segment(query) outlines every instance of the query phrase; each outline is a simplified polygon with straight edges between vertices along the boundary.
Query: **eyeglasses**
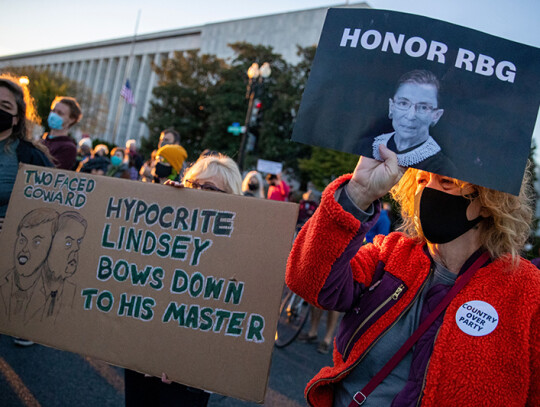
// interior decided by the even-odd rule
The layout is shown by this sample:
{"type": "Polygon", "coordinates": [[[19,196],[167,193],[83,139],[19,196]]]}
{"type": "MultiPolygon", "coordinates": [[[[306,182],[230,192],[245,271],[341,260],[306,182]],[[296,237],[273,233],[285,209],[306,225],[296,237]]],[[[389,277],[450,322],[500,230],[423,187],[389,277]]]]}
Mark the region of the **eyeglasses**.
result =
{"type": "Polygon", "coordinates": [[[219,188],[212,184],[207,183],[203,184],[198,183],[197,181],[189,180],[185,179],[184,182],[185,186],[189,188],[198,189],[217,192],[225,193],[227,192],[219,188]]]}
{"type": "Polygon", "coordinates": [[[438,109],[437,108],[425,103],[413,103],[406,99],[400,99],[396,100],[392,99],[393,102],[396,109],[403,111],[408,111],[413,106],[416,113],[420,116],[425,116],[438,109]]]}

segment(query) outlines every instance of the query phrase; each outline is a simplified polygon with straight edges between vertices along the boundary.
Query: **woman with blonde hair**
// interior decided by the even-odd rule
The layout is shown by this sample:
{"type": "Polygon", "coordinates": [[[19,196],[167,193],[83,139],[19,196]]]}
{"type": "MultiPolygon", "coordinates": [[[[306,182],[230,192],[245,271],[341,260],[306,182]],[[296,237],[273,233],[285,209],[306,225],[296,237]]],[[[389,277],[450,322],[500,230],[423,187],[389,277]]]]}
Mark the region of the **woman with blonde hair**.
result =
{"type": "Polygon", "coordinates": [[[183,178],[183,185],[187,188],[192,188],[238,195],[242,195],[242,179],[237,165],[232,159],[227,156],[222,154],[201,157],[187,170],[183,178]]]}
{"type": "Polygon", "coordinates": [[[245,196],[248,196],[260,198],[265,198],[264,191],[263,183],[263,179],[261,175],[258,171],[250,171],[244,178],[242,185],[242,191],[245,196]]]}
{"type": "Polygon", "coordinates": [[[1,74],[0,79],[0,163],[2,167],[2,178],[0,182],[0,231],[1,229],[18,170],[19,163],[23,163],[49,167],[53,166],[51,157],[47,149],[40,144],[32,140],[30,132],[32,121],[36,119],[34,104],[27,88],[19,85],[19,78],[8,74],[1,74]]]}
{"type": "Polygon", "coordinates": [[[291,289],[316,306],[345,312],[334,345],[334,366],[325,368],[307,385],[306,396],[308,403],[315,406],[384,405],[400,406],[501,405],[525,406],[540,405],[540,271],[518,254],[529,235],[532,213],[528,177],[524,178],[520,195],[516,196],[424,171],[399,167],[396,154],[383,145],[378,148],[383,162],[361,157],[353,174],[340,177],[329,185],[323,194],[320,207],[299,233],[288,261],[286,281],[291,289]],[[366,232],[376,223],[380,207],[379,199],[390,190],[394,198],[400,203],[404,220],[402,231],[376,236],[373,243],[362,245],[366,232]]]}

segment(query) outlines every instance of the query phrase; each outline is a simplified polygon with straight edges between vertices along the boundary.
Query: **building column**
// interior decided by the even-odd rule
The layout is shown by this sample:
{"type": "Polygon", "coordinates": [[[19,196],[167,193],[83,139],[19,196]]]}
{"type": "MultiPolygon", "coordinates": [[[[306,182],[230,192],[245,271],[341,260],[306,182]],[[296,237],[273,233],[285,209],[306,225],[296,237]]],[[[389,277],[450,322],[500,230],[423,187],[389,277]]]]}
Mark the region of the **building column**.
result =
{"type": "MultiPolygon", "coordinates": [[[[144,105],[142,113],[142,117],[146,117],[149,111],[150,106],[150,102],[152,98],[152,93],[153,89],[156,84],[158,79],[157,75],[153,69],[151,69],[150,77],[148,82],[148,86],[144,100],[144,105]]],[[[137,137],[140,143],[146,132],[145,130],[147,129],[146,124],[142,123],[141,124],[137,137]]],[[[161,53],[155,53],[153,61],[154,65],[158,66],[161,61],[161,53]]]]}
{"type": "Polygon", "coordinates": [[[110,102],[112,94],[111,95],[112,89],[112,75],[114,74],[113,70],[114,62],[115,57],[111,57],[107,59],[107,65],[104,78],[103,81],[103,86],[101,90],[102,94],[106,96],[108,102],[110,102]]]}
{"type": "Polygon", "coordinates": [[[80,61],[79,67],[79,71],[77,72],[77,76],[76,81],[80,83],[82,83],[84,71],[86,67],[87,61],[80,61]]]}
{"type": "Polygon", "coordinates": [[[96,60],[93,59],[88,61],[88,68],[86,76],[84,79],[85,86],[89,89],[93,91],[93,84],[95,77],[95,75],[93,75],[94,69],[96,65],[96,60]]]}
{"type": "Polygon", "coordinates": [[[75,69],[76,63],[75,61],[72,61],[68,63],[68,67],[66,76],[70,79],[72,80],[74,76],[75,69]]]}
{"type": "Polygon", "coordinates": [[[64,77],[68,77],[67,75],[69,66],[69,62],[64,62],[62,65],[62,72],[61,72],[64,77]]]}
{"type": "Polygon", "coordinates": [[[109,106],[109,113],[107,121],[107,128],[106,132],[107,136],[107,141],[112,142],[115,136],[112,133],[116,130],[114,129],[116,118],[116,114],[119,106],[120,92],[123,85],[125,65],[127,63],[128,57],[118,57],[118,62],[115,74],[115,78],[113,83],[110,101],[109,106]]]}
{"type": "Polygon", "coordinates": [[[136,80],[133,82],[136,83],[136,88],[134,88],[134,100],[137,105],[132,107],[130,111],[128,123],[127,128],[127,133],[124,142],[129,138],[135,138],[136,140],[135,133],[138,137],[138,132],[135,131],[135,123],[134,123],[137,118],[137,112],[140,111],[139,107],[145,103],[145,100],[141,99],[142,95],[146,95],[146,88],[148,85],[148,83],[143,83],[144,69],[147,64],[150,64],[150,62],[148,54],[143,54],[140,62],[136,80]],[[142,90],[144,87],[144,91],[142,90]]]}
{"type": "Polygon", "coordinates": [[[92,91],[95,95],[99,95],[97,94],[101,93],[101,89],[102,87],[100,86],[102,78],[101,77],[101,73],[104,61],[103,58],[100,58],[97,63],[96,74],[94,78],[94,82],[92,86],[92,91]]]}

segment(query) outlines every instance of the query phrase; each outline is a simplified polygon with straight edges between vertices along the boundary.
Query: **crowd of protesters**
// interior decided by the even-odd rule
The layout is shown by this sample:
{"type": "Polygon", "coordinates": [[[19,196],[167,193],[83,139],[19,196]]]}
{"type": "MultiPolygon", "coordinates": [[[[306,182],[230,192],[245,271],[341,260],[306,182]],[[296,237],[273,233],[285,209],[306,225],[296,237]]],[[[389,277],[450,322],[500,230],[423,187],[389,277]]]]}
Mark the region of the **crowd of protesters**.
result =
{"type": "MultiPolygon", "coordinates": [[[[30,127],[36,120],[33,101],[26,87],[20,85],[17,77],[4,74],[0,76],[0,168],[0,220],[4,219],[17,172],[19,163],[24,163],[128,180],[164,184],[176,187],[185,187],[279,201],[290,201],[291,191],[288,183],[281,178],[281,174],[268,174],[266,179],[257,171],[249,171],[243,180],[237,164],[230,158],[216,151],[206,150],[193,162],[188,163],[188,152],[182,147],[180,133],[171,127],[162,131],[155,149],[146,162],[138,152],[136,140],[130,139],[124,145],[111,148],[85,134],[77,143],[71,132],[73,128],[83,118],[83,110],[75,98],[61,95],[53,100],[47,122],[48,132],[44,133],[40,140],[32,140],[30,127]]],[[[205,406],[209,398],[209,393],[176,383],[170,383],[166,377],[159,379],[146,376],[126,369],[126,406],[151,405],[154,400],[161,400],[172,405],[181,401],[193,406],[205,406]]],[[[316,202],[311,197],[309,203],[302,203],[300,225],[304,223],[316,207],[316,202]]],[[[29,346],[34,342],[21,338],[13,338],[16,345],[29,346]]]]}
{"type": "MultiPolygon", "coordinates": [[[[521,195],[517,197],[422,171],[411,170],[405,174],[391,151],[381,146],[382,162],[361,158],[353,175],[344,176],[333,182],[324,193],[320,209],[314,191],[307,191],[299,202],[298,236],[288,262],[287,285],[317,307],[329,310],[326,333],[316,349],[322,353],[330,352],[341,311],[346,312],[335,345],[334,366],[321,371],[305,393],[311,405],[347,405],[378,370],[384,368],[381,361],[397,351],[402,341],[389,343],[386,335],[379,344],[376,338],[389,325],[396,337],[406,340],[424,318],[423,304],[432,300],[434,288],[443,287],[441,296],[450,295],[450,289],[457,277],[469,272],[474,262],[491,271],[477,274],[477,284],[465,289],[484,297],[483,288],[497,285],[502,293],[488,297],[503,317],[511,314],[502,297],[511,296],[520,317],[513,322],[501,319],[502,326],[485,345],[486,358],[477,352],[471,335],[466,336],[447,318],[436,316],[435,330],[422,334],[418,347],[395,370],[398,375],[389,377],[373,396],[371,405],[385,405],[407,397],[415,403],[427,396],[437,405],[442,398],[453,396],[436,383],[451,389],[454,382],[471,391],[466,394],[488,392],[489,386],[471,386],[472,381],[492,383],[503,390],[499,400],[540,400],[529,384],[538,379],[537,367],[529,366],[528,352],[539,353],[530,346],[537,324],[530,308],[523,307],[517,296],[526,292],[526,281],[538,283],[537,271],[528,263],[518,262],[518,253],[527,238],[531,215],[524,186],[521,195]],[[401,294],[410,308],[400,308],[405,317],[381,313],[362,331],[354,330],[354,321],[372,305],[371,299],[388,285],[396,299],[401,294]],[[390,191],[403,209],[405,234],[390,234],[393,216],[387,203],[382,209],[379,199],[390,191]],[[515,375],[497,375],[497,366],[509,363],[497,352],[512,345],[515,375]],[[452,374],[446,374],[444,367],[462,357],[465,363],[453,364],[452,374]],[[411,292],[395,290],[402,280],[408,283],[411,292]],[[352,367],[348,360],[351,355],[362,362],[352,367]],[[464,346],[456,348],[454,338],[459,335],[464,346]],[[520,273],[514,280],[509,277],[515,268],[520,273]],[[427,363],[431,363],[430,374],[424,377],[427,363]],[[418,214],[417,195],[424,211],[418,214]],[[460,207],[460,218],[450,211],[460,207]],[[403,272],[402,264],[410,264],[409,271],[403,272]],[[468,208],[475,213],[471,222],[468,208]],[[505,288],[496,282],[505,280],[505,288]],[[413,375],[413,368],[422,374],[413,375]],[[426,209],[431,204],[432,214],[426,209]]],[[[195,160],[190,162],[179,133],[173,127],[163,130],[155,149],[147,161],[138,153],[136,140],[111,148],[86,136],[77,141],[69,133],[84,115],[75,97],[59,96],[53,100],[47,122],[48,132],[39,140],[32,140],[30,128],[36,117],[33,102],[26,87],[19,85],[18,78],[3,73],[0,81],[0,232],[14,185],[19,162],[129,180],[163,184],[279,201],[293,201],[291,188],[280,174],[267,174],[265,178],[257,171],[249,171],[243,180],[238,167],[232,159],[216,151],[206,150],[195,160]]],[[[160,380],[126,370],[126,405],[150,405],[158,399],[195,406],[207,406],[209,394],[201,390],[170,383],[165,375],[160,380]]],[[[317,342],[322,312],[314,308],[310,329],[299,336],[302,342],[317,342]]],[[[29,345],[33,343],[16,337],[16,344],[29,345]]],[[[458,396],[456,405],[464,405],[464,396],[458,396]]],[[[484,404],[478,396],[474,404],[484,404]]],[[[531,304],[538,300],[528,295],[531,304]]]]}

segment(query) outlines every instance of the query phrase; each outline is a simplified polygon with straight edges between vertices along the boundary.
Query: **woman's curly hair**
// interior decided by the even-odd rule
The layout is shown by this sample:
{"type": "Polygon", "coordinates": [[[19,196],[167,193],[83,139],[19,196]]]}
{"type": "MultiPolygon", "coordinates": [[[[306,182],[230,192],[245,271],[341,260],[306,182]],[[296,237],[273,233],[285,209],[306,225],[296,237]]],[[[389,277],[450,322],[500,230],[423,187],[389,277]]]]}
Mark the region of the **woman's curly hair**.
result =
{"type": "MultiPolygon", "coordinates": [[[[514,262],[518,260],[521,251],[529,236],[533,215],[531,177],[530,166],[528,166],[518,196],[457,180],[454,182],[463,190],[464,186],[472,185],[475,191],[474,197],[478,198],[483,209],[488,216],[479,223],[480,231],[480,243],[490,254],[494,259],[509,254],[514,262]]],[[[400,181],[390,192],[392,196],[400,205],[403,222],[400,227],[401,231],[420,241],[426,241],[421,228],[415,201],[416,181],[417,175],[420,170],[409,168],[400,181]]]]}

